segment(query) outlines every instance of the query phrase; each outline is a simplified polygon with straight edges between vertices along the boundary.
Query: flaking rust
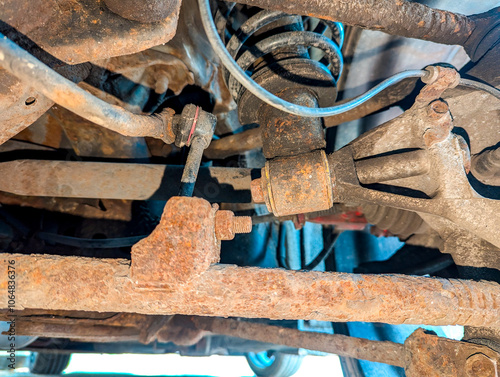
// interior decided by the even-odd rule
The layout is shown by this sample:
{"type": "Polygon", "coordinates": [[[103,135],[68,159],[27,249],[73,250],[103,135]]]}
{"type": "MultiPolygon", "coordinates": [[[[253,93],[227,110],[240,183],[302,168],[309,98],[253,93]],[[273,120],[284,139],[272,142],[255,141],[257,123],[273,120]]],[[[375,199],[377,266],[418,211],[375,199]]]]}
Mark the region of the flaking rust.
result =
{"type": "Polygon", "coordinates": [[[206,271],[211,264],[218,262],[219,256],[220,243],[215,236],[215,214],[218,206],[212,207],[207,201],[198,198],[180,197],[174,197],[167,202],[160,222],[152,234],[132,247],[132,258],[131,273],[134,283],[143,287],[162,287],[182,284],[206,271]]]}
{"type": "MultiPolygon", "coordinates": [[[[178,314],[212,316],[283,319],[310,319],[341,322],[358,321],[398,324],[459,325],[499,328],[500,285],[496,283],[449,279],[438,279],[398,275],[370,275],[292,271],[277,269],[245,268],[226,265],[211,265],[208,269],[183,284],[177,284],[172,281],[169,287],[150,289],[139,288],[130,275],[130,261],[121,259],[101,259],[39,255],[14,255],[6,255],[6,259],[15,260],[18,292],[16,305],[20,308],[33,308],[53,310],[77,310],[106,312],[128,312],[148,314],[178,314]]],[[[0,287],[7,287],[7,277],[3,273],[0,277],[0,287]]],[[[0,308],[7,308],[7,300],[1,297],[0,308]]],[[[179,259],[183,259],[183,249],[178,249],[179,259]]],[[[188,270],[179,270],[172,276],[182,276],[179,271],[183,272],[188,270]]],[[[183,266],[187,269],[189,265],[187,261],[183,266]]]]}

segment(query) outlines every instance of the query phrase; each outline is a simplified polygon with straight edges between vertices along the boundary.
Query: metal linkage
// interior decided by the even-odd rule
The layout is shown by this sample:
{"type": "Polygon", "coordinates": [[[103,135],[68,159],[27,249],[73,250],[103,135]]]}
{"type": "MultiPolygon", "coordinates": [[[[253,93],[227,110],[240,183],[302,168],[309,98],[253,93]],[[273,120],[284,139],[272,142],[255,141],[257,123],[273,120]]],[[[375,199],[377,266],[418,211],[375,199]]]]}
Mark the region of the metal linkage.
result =
{"type": "Polygon", "coordinates": [[[179,196],[192,196],[193,194],[204,151],[208,146],[212,138],[217,120],[214,115],[204,111],[199,106],[191,105],[186,105],[179,119],[178,129],[180,130],[176,136],[176,145],[180,147],[185,145],[190,147],[188,156],[181,180],[181,184],[179,192],[179,196]]]}
{"type": "Polygon", "coordinates": [[[455,87],[460,81],[458,73],[451,68],[428,67],[432,79],[417,96],[414,106],[402,115],[364,134],[349,145],[327,157],[314,153],[269,161],[262,171],[262,179],[252,182],[252,194],[256,202],[265,202],[269,210],[278,216],[283,216],[328,209],[335,203],[369,203],[416,212],[447,242],[446,252],[455,254],[460,247],[464,252],[455,262],[479,267],[494,266],[500,269],[500,259],[496,257],[487,257],[484,251],[500,247],[500,232],[499,225],[500,201],[481,197],[471,186],[467,178],[471,165],[469,149],[464,139],[452,133],[453,123],[448,104],[439,98],[446,89],[455,87]],[[465,246],[449,243],[463,237],[463,228],[476,238],[478,252],[483,248],[482,257],[477,257],[476,252],[465,252],[465,246]],[[426,196],[413,196],[406,193],[395,193],[364,186],[372,183],[384,183],[421,192],[426,196]],[[461,237],[449,237],[453,233],[461,237]]]}
{"type": "Polygon", "coordinates": [[[499,353],[488,346],[466,341],[457,341],[439,337],[422,329],[418,329],[401,344],[388,341],[377,341],[341,335],[300,331],[292,328],[286,328],[243,320],[192,316],[153,316],[122,313],[116,314],[58,311],[25,310],[17,312],[16,323],[16,334],[34,336],[64,338],[80,342],[116,342],[133,341],[148,344],[154,341],[165,343],[172,342],[178,347],[195,345],[205,337],[212,335],[220,335],[252,341],[255,348],[269,349],[270,343],[275,350],[286,349],[291,350],[301,348],[392,365],[405,368],[405,374],[409,377],[434,376],[447,377],[498,377],[499,353]]]}
{"type": "Polygon", "coordinates": [[[142,137],[147,136],[160,139],[169,144],[174,142],[175,135],[172,125],[173,110],[167,109],[160,114],[148,115],[140,115],[134,114],[118,106],[112,105],[94,96],[67,79],[60,75],[14,43],[2,34],[0,34],[0,65],[10,73],[24,82],[31,86],[35,86],[39,92],[56,103],[82,117],[96,124],[107,128],[126,136],[142,137]]]}
{"type": "Polygon", "coordinates": [[[197,317],[191,317],[192,320],[197,328],[217,334],[237,337],[245,339],[284,345],[294,348],[299,348],[335,354],[342,356],[378,362],[397,366],[404,367],[404,345],[386,341],[375,341],[342,335],[321,333],[305,332],[294,329],[232,319],[197,317]]]}

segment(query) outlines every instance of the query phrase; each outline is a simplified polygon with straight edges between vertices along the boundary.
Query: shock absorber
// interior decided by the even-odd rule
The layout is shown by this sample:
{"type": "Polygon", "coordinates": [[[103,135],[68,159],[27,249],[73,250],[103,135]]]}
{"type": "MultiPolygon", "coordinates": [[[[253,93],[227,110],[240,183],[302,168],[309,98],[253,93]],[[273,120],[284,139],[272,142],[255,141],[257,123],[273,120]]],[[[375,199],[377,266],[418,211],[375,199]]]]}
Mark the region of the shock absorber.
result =
{"type": "MultiPolygon", "coordinates": [[[[222,2],[214,20],[228,51],[242,69],[248,73],[254,81],[272,93],[285,100],[309,107],[331,107],[336,100],[337,92],[336,84],[342,72],[343,60],[341,49],[344,37],[343,24],[267,10],[222,2]]],[[[225,76],[229,89],[238,106],[238,113],[241,124],[259,124],[261,129],[264,156],[268,159],[305,153],[326,147],[322,119],[318,118],[305,118],[285,113],[262,102],[243,87],[226,71],[225,76]]]]}

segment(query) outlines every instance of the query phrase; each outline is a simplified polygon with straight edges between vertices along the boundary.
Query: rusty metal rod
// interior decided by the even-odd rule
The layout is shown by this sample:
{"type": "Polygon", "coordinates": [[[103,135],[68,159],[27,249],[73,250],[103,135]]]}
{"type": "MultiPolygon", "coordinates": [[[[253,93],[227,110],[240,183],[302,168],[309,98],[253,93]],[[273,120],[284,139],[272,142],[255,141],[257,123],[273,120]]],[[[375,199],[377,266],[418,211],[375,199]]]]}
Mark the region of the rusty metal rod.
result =
{"type": "Polygon", "coordinates": [[[192,142],[190,148],[185,166],[183,172],[181,179],[181,183],[179,191],[179,196],[185,196],[189,197],[193,196],[195,185],[203,156],[203,154],[206,143],[204,139],[200,137],[195,137],[192,142]]]}
{"type": "Polygon", "coordinates": [[[475,22],[469,17],[451,12],[435,9],[419,3],[405,0],[352,0],[348,1],[342,0],[309,0],[305,1],[299,0],[280,1],[270,0],[236,0],[236,2],[266,9],[282,11],[288,13],[315,17],[327,20],[341,22],[345,24],[405,37],[420,39],[451,45],[464,45],[476,27],[475,22]]]}
{"type": "MultiPolygon", "coordinates": [[[[178,194],[178,184],[184,170],[183,166],[148,164],[59,161],[27,160],[16,160],[0,163],[0,191],[27,196],[137,200],[166,200],[178,194]]],[[[252,170],[240,168],[202,167],[199,171],[195,188],[196,195],[212,202],[251,202],[250,187],[252,170]]]]}
{"type": "Polygon", "coordinates": [[[100,325],[78,324],[48,323],[38,322],[20,319],[16,321],[16,335],[21,335],[45,337],[77,339],[83,341],[87,339],[94,342],[115,342],[138,341],[140,336],[140,330],[133,327],[124,327],[100,325]]]}
{"type": "Polygon", "coordinates": [[[174,112],[168,108],[160,114],[148,115],[142,115],[134,114],[118,106],[112,105],[94,96],[59,74],[0,33],[0,66],[25,83],[36,88],[36,90],[59,105],[96,124],[126,136],[141,137],[152,137],[160,139],[169,144],[174,142],[175,138],[172,122],[174,112]]]}
{"type": "Polygon", "coordinates": [[[192,320],[198,329],[207,331],[217,334],[292,347],[336,354],[340,356],[349,357],[388,364],[401,367],[405,367],[405,354],[404,345],[388,341],[375,341],[342,335],[309,332],[305,332],[294,329],[231,319],[214,318],[192,317],[192,320]]]}
{"type": "MultiPolygon", "coordinates": [[[[16,276],[16,308],[58,310],[76,310],[106,312],[128,312],[148,314],[178,314],[207,316],[318,320],[341,322],[355,321],[400,324],[455,325],[500,328],[500,317],[497,312],[500,302],[500,285],[492,282],[429,278],[400,275],[376,275],[291,271],[280,269],[245,268],[227,265],[213,265],[204,273],[180,286],[173,283],[165,289],[142,289],[137,287],[130,274],[130,261],[123,259],[103,259],[38,255],[3,254],[0,265],[6,272],[8,260],[14,261],[16,276]]],[[[0,289],[7,289],[8,273],[0,273],[0,289]]],[[[0,295],[0,309],[8,309],[8,295],[0,295]]]]}

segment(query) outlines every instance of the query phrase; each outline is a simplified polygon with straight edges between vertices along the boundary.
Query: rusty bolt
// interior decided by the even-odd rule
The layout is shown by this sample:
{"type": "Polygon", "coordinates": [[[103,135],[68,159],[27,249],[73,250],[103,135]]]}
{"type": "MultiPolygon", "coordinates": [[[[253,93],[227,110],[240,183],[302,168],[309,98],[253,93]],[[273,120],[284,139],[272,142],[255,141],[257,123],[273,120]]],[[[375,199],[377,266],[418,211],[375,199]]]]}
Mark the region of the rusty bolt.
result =
{"type": "Polygon", "coordinates": [[[250,233],[252,229],[252,222],[251,217],[244,216],[236,217],[232,211],[221,210],[216,213],[215,218],[215,233],[218,240],[230,240],[234,239],[235,235],[241,233],[250,233]]]}
{"type": "Polygon", "coordinates": [[[466,361],[465,367],[467,376],[472,377],[498,377],[497,365],[496,361],[481,353],[477,353],[469,357],[466,361]]]}
{"type": "Polygon", "coordinates": [[[251,181],[251,193],[252,199],[254,203],[264,203],[265,201],[264,193],[262,187],[262,180],[263,179],[259,178],[251,181]]]}

